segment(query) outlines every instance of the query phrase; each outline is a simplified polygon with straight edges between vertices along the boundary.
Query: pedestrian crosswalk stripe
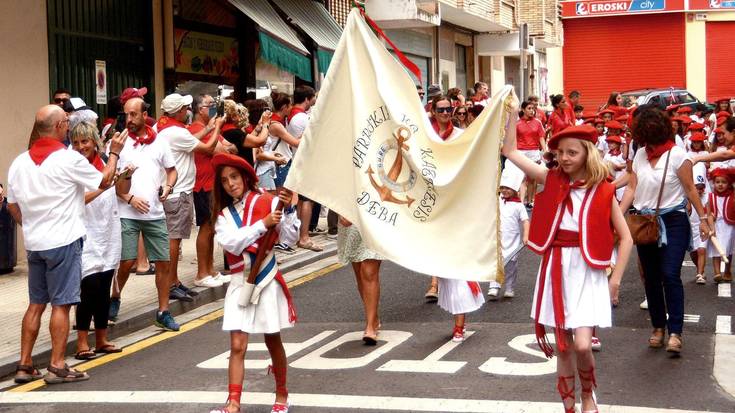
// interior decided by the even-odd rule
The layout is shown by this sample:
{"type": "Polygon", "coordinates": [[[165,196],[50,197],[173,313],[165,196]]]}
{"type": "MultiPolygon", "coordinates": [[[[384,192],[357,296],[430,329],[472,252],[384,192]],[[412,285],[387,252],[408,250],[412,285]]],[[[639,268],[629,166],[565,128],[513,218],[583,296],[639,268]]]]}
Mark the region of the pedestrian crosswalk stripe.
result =
{"type": "Polygon", "coordinates": [[[698,323],[700,320],[701,316],[699,315],[684,314],[684,320],[682,321],[689,323],[698,323]]]}
{"type": "Polygon", "coordinates": [[[726,298],[730,298],[731,296],[731,284],[727,283],[720,283],[722,284],[718,284],[718,297],[726,298]]]}
{"type": "Polygon", "coordinates": [[[718,315],[716,321],[716,334],[728,334],[726,335],[732,334],[731,326],[732,322],[732,317],[728,315],[718,315]]]}
{"type": "MultiPolygon", "coordinates": [[[[322,394],[308,394],[290,393],[288,402],[293,406],[339,409],[372,409],[378,411],[453,412],[492,413],[557,413],[561,408],[561,401],[545,402],[424,398],[322,394]]],[[[224,391],[78,391],[50,392],[40,391],[21,393],[0,392],[0,405],[19,404],[27,405],[72,403],[78,406],[82,404],[173,404],[191,404],[220,405],[228,394],[224,391]]],[[[631,413],[704,413],[699,411],[655,407],[615,406],[599,404],[600,413],[626,412],[631,413]]],[[[243,395],[246,402],[242,405],[272,405],[274,398],[273,393],[258,392],[254,393],[248,392],[243,395]]]]}

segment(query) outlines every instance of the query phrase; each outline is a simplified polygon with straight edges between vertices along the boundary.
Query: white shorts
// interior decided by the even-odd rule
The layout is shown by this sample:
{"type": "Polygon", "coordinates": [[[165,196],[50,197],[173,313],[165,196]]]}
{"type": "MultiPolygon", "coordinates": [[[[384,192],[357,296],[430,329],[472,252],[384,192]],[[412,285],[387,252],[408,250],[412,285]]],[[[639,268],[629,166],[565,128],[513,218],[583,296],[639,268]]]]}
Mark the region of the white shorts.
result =
{"type": "Polygon", "coordinates": [[[541,163],[541,151],[536,149],[537,150],[519,150],[524,156],[538,164],[541,163]]]}

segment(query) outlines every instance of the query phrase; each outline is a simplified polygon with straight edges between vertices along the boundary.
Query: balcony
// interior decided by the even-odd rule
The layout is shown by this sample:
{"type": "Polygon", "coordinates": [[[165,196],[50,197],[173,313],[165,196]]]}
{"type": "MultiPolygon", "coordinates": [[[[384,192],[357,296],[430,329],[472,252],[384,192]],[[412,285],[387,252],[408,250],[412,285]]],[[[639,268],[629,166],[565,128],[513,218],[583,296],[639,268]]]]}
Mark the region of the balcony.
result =
{"type": "Polygon", "coordinates": [[[515,0],[439,0],[442,20],[467,29],[482,33],[490,32],[505,31],[512,29],[514,26],[514,21],[513,17],[515,4],[515,0]]]}
{"type": "Polygon", "coordinates": [[[367,14],[383,28],[387,29],[408,28],[415,28],[439,26],[441,22],[441,12],[438,0],[368,0],[365,5],[367,14]]]}

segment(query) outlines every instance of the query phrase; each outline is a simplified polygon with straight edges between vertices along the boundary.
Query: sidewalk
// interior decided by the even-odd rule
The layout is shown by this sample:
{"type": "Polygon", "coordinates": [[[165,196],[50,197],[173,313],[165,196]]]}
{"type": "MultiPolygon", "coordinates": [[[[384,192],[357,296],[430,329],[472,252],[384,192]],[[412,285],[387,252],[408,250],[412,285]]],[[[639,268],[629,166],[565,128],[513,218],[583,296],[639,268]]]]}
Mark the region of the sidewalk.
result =
{"type": "MultiPolygon", "coordinates": [[[[2,294],[0,305],[0,325],[5,326],[0,332],[0,377],[4,377],[14,372],[19,356],[21,322],[28,304],[27,277],[27,261],[19,261],[14,272],[0,276],[0,290],[2,294]]],[[[122,293],[122,303],[117,323],[109,329],[111,338],[127,334],[138,329],[152,325],[157,307],[157,295],[154,282],[154,275],[139,276],[132,273],[122,293]]],[[[330,240],[324,235],[312,237],[317,244],[324,246],[324,252],[315,252],[296,247],[296,252],[289,254],[277,250],[276,257],[284,276],[289,272],[336,254],[336,240],[330,240]]],[[[197,228],[195,227],[189,240],[183,240],[182,245],[183,259],[179,261],[179,278],[186,285],[192,287],[197,270],[195,244],[197,228]]],[[[170,301],[170,310],[175,316],[224,297],[226,286],[215,288],[195,288],[200,294],[189,303],[174,301],[170,301]]],[[[43,366],[47,362],[50,349],[50,337],[48,329],[48,323],[51,311],[48,307],[42,319],[41,328],[34,349],[34,364],[43,366]]],[[[223,270],[223,254],[220,246],[216,244],[214,254],[215,270],[223,270]]],[[[75,348],[76,335],[73,329],[70,333],[68,351],[75,348]]],[[[74,310],[71,311],[71,326],[74,319],[74,310]]],[[[89,341],[93,344],[92,333],[89,341]]]]}

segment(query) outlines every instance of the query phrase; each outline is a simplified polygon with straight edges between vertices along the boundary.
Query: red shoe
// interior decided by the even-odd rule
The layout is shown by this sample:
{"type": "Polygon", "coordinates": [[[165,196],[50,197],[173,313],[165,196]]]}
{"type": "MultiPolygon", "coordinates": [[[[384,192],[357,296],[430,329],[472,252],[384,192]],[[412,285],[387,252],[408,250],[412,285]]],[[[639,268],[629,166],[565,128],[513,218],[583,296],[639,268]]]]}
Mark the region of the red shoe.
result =
{"type": "Polygon", "coordinates": [[[286,404],[280,403],[275,403],[272,407],[271,413],[288,413],[290,405],[287,402],[286,404]]]}
{"type": "Polygon", "coordinates": [[[566,413],[576,413],[575,402],[575,376],[558,376],[557,389],[562,399],[563,405],[566,413]],[[571,400],[572,402],[571,407],[567,407],[565,400],[571,400]],[[569,385],[568,380],[571,380],[571,386],[569,385]]]}
{"type": "Polygon", "coordinates": [[[465,330],[464,326],[456,326],[455,324],[452,335],[452,341],[455,342],[463,342],[465,339],[465,330]]]}

